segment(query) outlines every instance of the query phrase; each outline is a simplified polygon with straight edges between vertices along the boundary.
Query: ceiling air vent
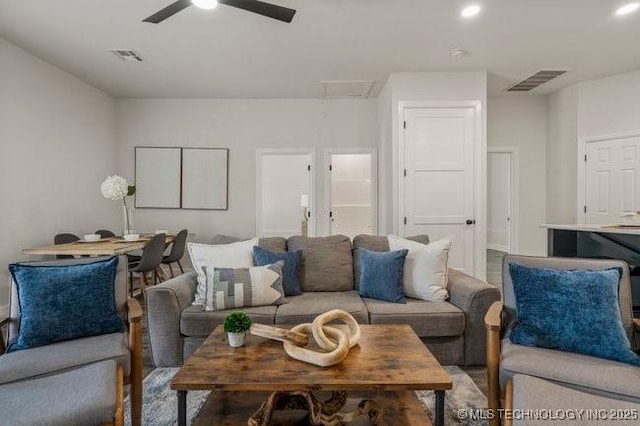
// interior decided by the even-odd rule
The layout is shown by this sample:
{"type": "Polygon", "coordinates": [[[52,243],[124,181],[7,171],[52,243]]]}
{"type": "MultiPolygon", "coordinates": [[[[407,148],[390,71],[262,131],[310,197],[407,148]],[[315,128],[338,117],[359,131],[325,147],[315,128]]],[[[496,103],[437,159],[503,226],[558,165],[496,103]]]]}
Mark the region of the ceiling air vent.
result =
{"type": "Polygon", "coordinates": [[[566,70],[545,70],[538,72],[524,80],[507,89],[507,91],[514,92],[526,92],[530,91],[567,72],[566,70]]]}
{"type": "Polygon", "coordinates": [[[128,62],[140,62],[144,60],[137,52],[133,50],[123,49],[109,49],[110,53],[111,52],[123,61],[128,62]]]}
{"type": "Polygon", "coordinates": [[[330,81],[321,81],[323,88],[323,98],[367,98],[372,90],[375,80],[334,80],[330,81]]]}

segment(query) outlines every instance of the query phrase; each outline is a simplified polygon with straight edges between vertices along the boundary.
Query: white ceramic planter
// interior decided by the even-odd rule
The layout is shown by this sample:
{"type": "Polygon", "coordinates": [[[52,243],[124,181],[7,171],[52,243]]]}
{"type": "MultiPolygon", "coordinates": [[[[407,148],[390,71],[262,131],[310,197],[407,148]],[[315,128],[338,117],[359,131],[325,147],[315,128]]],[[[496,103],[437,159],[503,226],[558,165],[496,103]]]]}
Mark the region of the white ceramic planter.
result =
{"type": "Polygon", "coordinates": [[[235,333],[227,332],[229,344],[232,347],[242,347],[245,343],[245,339],[246,333],[235,333]]]}

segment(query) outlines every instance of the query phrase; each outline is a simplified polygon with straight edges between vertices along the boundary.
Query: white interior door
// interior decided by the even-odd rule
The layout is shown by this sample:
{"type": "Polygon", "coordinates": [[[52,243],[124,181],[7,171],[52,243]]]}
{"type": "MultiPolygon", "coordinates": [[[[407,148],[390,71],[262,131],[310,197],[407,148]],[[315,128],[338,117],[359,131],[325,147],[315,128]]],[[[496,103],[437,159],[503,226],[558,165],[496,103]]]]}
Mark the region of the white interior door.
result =
{"type": "Polygon", "coordinates": [[[612,224],[622,222],[621,215],[625,213],[637,211],[640,207],[638,203],[640,195],[640,137],[590,142],[586,144],[586,154],[585,175],[586,179],[585,192],[585,223],[590,224],[612,224]]]}
{"type": "Polygon", "coordinates": [[[314,153],[295,151],[288,152],[268,151],[259,151],[257,158],[257,203],[256,232],[259,237],[300,235],[303,216],[302,197],[305,193],[308,197],[309,206],[308,210],[309,216],[308,228],[309,236],[315,236],[315,199],[314,182],[311,167],[314,162],[314,153]]]}
{"type": "Polygon", "coordinates": [[[403,152],[400,169],[402,186],[400,202],[401,221],[400,228],[404,235],[427,233],[432,241],[451,235],[454,241],[449,257],[449,266],[474,275],[474,247],[475,243],[474,218],[475,185],[474,176],[475,107],[452,107],[450,108],[404,108],[404,146],[400,147],[403,152]]]}
{"type": "Polygon", "coordinates": [[[377,209],[376,154],[375,148],[370,149],[336,150],[326,150],[325,155],[325,208],[327,219],[326,233],[330,235],[343,234],[352,238],[359,234],[373,234],[377,233],[376,218],[377,209]]]}
{"type": "Polygon", "coordinates": [[[511,153],[505,152],[489,152],[487,156],[487,247],[490,249],[511,253],[511,196],[512,192],[511,165],[511,153]]]}

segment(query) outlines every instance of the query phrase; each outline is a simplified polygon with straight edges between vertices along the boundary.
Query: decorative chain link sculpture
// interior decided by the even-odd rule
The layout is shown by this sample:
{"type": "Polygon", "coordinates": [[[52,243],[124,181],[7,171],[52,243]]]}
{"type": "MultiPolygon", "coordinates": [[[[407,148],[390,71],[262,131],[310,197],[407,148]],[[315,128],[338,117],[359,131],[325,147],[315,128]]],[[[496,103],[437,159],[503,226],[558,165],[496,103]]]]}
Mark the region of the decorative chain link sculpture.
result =
{"type": "Polygon", "coordinates": [[[292,358],[322,367],[329,367],[339,363],[349,354],[349,349],[357,344],[360,339],[360,328],[353,316],[342,310],[336,309],[327,312],[316,317],[312,323],[304,323],[296,326],[289,330],[257,324],[252,325],[249,333],[283,342],[285,352],[292,358]],[[328,352],[324,353],[305,348],[312,335],[319,347],[328,352]],[[326,324],[336,320],[342,320],[349,328],[348,334],[342,329],[326,325],[326,324]]]}
{"type": "MultiPolygon", "coordinates": [[[[336,309],[317,316],[312,323],[304,323],[296,326],[289,330],[260,324],[253,324],[250,330],[251,334],[283,342],[285,352],[292,358],[322,367],[328,367],[338,364],[348,355],[350,348],[358,344],[361,336],[359,325],[351,315],[343,310],[336,309]],[[306,348],[312,335],[319,347],[326,352],[320,352],[306,348]],[[339,319],[347,325],[348,331],[326,324],[339,319]]],[[[269,424],[274,411],[286,409],[302,409],[308,411],[310,425],[339,426],[363,416],[368,416],[374,426],[382,423],[383,409],[372,400],[362,400],[355,411],[344,413],[340,413],[347,400],[346,391],[334,391],[329,399],[322,402],[310,391],[295,391],[293,392],[274,392],[248,420],[248,426],[265,426],[269,424]]]]}

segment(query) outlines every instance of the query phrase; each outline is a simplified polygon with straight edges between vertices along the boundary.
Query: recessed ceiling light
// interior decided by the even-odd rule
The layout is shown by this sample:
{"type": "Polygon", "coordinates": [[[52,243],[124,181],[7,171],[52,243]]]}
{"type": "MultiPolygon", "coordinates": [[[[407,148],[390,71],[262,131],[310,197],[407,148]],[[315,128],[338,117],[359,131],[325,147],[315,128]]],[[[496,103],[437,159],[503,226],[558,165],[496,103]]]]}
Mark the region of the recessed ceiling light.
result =
{"type": "Polygon", "coordinates": [[[192,4],[202,9],[206,9],[208,10],[216,8],[218,4],[218,0],[191,0],[192,4]]]}
{"type": "Polygon", "coordinates": [[[634,12],[640,8],[640,3],[634,2],[636,3],[630,3],[625,5],[616,10],[616,15],[621,16],[629,14],[634,12]]]}
{"type": "Polygon", "coordinates": [[[465,18],[473,17],[479,13],[481,9],[480,6],[476,5],[472,5],[465,7],[461,12],[461,16],[465,18]]]}

